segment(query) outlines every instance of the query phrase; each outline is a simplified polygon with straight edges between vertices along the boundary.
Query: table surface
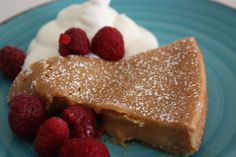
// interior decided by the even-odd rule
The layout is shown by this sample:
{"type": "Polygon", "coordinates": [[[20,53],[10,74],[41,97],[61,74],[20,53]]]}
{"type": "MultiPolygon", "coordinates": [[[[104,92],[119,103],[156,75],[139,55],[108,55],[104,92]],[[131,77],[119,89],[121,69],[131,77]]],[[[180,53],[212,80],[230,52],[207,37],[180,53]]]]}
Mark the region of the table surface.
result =
{"type": "MultiPolygon", "coordinates": [[[[20,13],[24,11],[39,5],[45,3],[52,1],[55,1],[53,0],[0,0],[0,23],[11,17],[20,13]]],[[[213,0],[224,4],[234,8],[236,9],[236,0],[213,0]]]]}

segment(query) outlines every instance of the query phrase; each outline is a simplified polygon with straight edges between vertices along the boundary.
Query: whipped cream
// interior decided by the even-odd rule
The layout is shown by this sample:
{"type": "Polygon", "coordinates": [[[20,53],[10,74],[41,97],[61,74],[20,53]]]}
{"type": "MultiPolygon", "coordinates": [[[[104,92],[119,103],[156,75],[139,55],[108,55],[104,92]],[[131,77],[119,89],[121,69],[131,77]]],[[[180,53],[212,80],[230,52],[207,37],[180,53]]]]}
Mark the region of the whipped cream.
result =
{"type": "Polygon", "coordinates": [[[28,49],[28,54],[25,61],[23,68],[24,69],[28,68],[32,63],[39,60],[48,58],[59,55],[58,50],[58,41],[60,34],[64,32],[68,29],[72,27],[78,27],[84,30],[87,34],[90,41],[99,29],[105,26],[111,26],[116,28],[120,31],[123,36],[125,44],[125,54],[124,59],[149,49],[156,48],[158,47],[158,42],[154,35],[143,27],[139,26],[131,19],[124,14],[120,14],[115,10],[109,6],[111,0],[90,0],[82,4],[72,5],[60,11],[56,19],[49,22],[44,25],[39,31],[35,39],[33,39],[28,49]]]}

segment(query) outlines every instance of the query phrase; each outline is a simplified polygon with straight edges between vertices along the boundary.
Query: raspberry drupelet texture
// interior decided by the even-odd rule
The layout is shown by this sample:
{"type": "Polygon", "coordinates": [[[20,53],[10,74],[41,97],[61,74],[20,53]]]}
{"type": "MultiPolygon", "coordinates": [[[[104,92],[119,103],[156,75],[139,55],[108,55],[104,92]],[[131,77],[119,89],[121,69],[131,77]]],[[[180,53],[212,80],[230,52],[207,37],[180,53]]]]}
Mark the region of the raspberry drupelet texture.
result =
{"type": "Polygon", "coordinates": [[[111,61],[117,61],[123,58],[125,50],[124,49],[124,40],[122,34],[115,28],[106,26],[102,28],[97,32],[92,40],[91,48],[93,53],[106,60],[111,61]]]}
{"type": "Polygon", "coordinates": [[[18,96],[13,97],[11,101],[9,102],[10,106],[10,111],[8,116],[9,122],[9,124],[14,134],[21,138],[32,140],[34,139],[36,132],[40,125],[45,121],[47,117],[47,113],[45,108],[45,104],[38,98],[34,96],[20,95],[16,95],[18,96]]]}
{"type": "Polygon", "coordinates": [[[72,54],[83,55],[87,55],[89,52],[90,47],[89,40],[86,33],[82,29],[78,28],[71,28],[69,29],[60,35],[59,42],[59,51],[60,55],[65,56],[72,54]]]}
{"type": "Polygon", "coordinates": [[[0,69],[6,77],[11,78],[9,79],[14,80],[18,74],[21,70],[21,68],[24,62],[26,56],[25,55],[23,51],[13,46],[5,46],[4,48],[0,49],[0,69]]]}
{"type": "Polygon", "coordinates": [[[96,125],[95,121],[84,120],[80,123],[76,124],[75,125],[70,128],[72,128],[71,137],[83,138],[86,137],[96,137],[97,135],[96,125]]]}
{"type": "Polygon", "coordinates": [[[40,127],[37,132],[36,137],[34,141],[34,146],[36,151],[39,155],[41,157],[50,157],[57,156],[59,152],[61,147],[65,141],[66,140],[69,138],[69,130],[68,126],[66,122],[60,118],[52,117],[44,122],[40,127]]]}
{"type": "Polygon", "coordinates": [[[79,138],[86,137],[94,137],[97,135],[96,124],[96,119],[95,115],[89,108],[83,107],[79,105],[73,105],[75,106],[70,106],[63,110],[62,114],[62,118],[66,121],[67,121],[71,128],[71,137],[75,137],[79,138]]]}
{"type": "Polygon", "coordinates": [[[105,145],[96,139],[94,138],[75,138],[73,139],[67,140],[62,147],[60,153],[60,157],[110,157],[110,155],[106,145],[105,145]]]}

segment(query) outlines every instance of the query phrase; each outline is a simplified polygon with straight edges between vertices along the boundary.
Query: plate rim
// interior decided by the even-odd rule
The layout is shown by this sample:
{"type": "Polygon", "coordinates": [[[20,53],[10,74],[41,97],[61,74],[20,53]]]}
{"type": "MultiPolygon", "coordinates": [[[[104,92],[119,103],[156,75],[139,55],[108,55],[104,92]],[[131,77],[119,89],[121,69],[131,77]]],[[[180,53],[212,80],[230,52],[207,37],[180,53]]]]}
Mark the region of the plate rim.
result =
{"type": "MultiPolygon", "coordinates": [[[[40,4],[36,6],[31,7],[14,15],[6,19],[1,22],[0,23],[0,27],[5,24],[11,21],[20,16],[24,16],[22,15],[26,14],[35,9],[39,9],[45,6],[54,4],[55,3],[64,2],[61,0],[51,0],[53,1],[46,2],[42,4],[40,4]]],[[[220,6],[226,9],[233,11],[235,11],[236,14],[236,9],[225,4],[220,3],[215,1],[209,0],[211,1],[198,1],[198,3],[209,3],[220,6]]],[[[65,1],[67,0],[63,0],[65,1]]]]}

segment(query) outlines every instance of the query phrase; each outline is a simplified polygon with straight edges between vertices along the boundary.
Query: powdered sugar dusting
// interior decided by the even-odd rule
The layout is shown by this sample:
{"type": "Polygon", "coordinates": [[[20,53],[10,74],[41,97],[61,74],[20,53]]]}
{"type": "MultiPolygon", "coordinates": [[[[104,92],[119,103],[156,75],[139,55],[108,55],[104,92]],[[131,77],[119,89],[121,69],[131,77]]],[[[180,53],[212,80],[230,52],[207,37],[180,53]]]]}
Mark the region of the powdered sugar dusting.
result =
{"type": "Polygon", "coordinates": [[[93,105],[97,108],[110,109],[129,114],[135,117],[142,117],[149,118],[153,120],[171,122],[176,122],[190,118],[193,108],[200,110],[201,107],[198,102],[201,91],[202,83],[200,78],[201,70],[199,60],[200,53],[194,38],[188,38],[158,49],[129,58],[131,59],[117,62],[107,62],[100,59],[89,58],[77,56],[72,56],[42,63],[45,69],[38,79],[35,85],[42,84],[37,89],[40,94],[45,95],[49,92],[53,93],[58,96],[67,98],[73,101],[93,105]],[[42,91],[46,86],[49,91],[42,91]]]}

